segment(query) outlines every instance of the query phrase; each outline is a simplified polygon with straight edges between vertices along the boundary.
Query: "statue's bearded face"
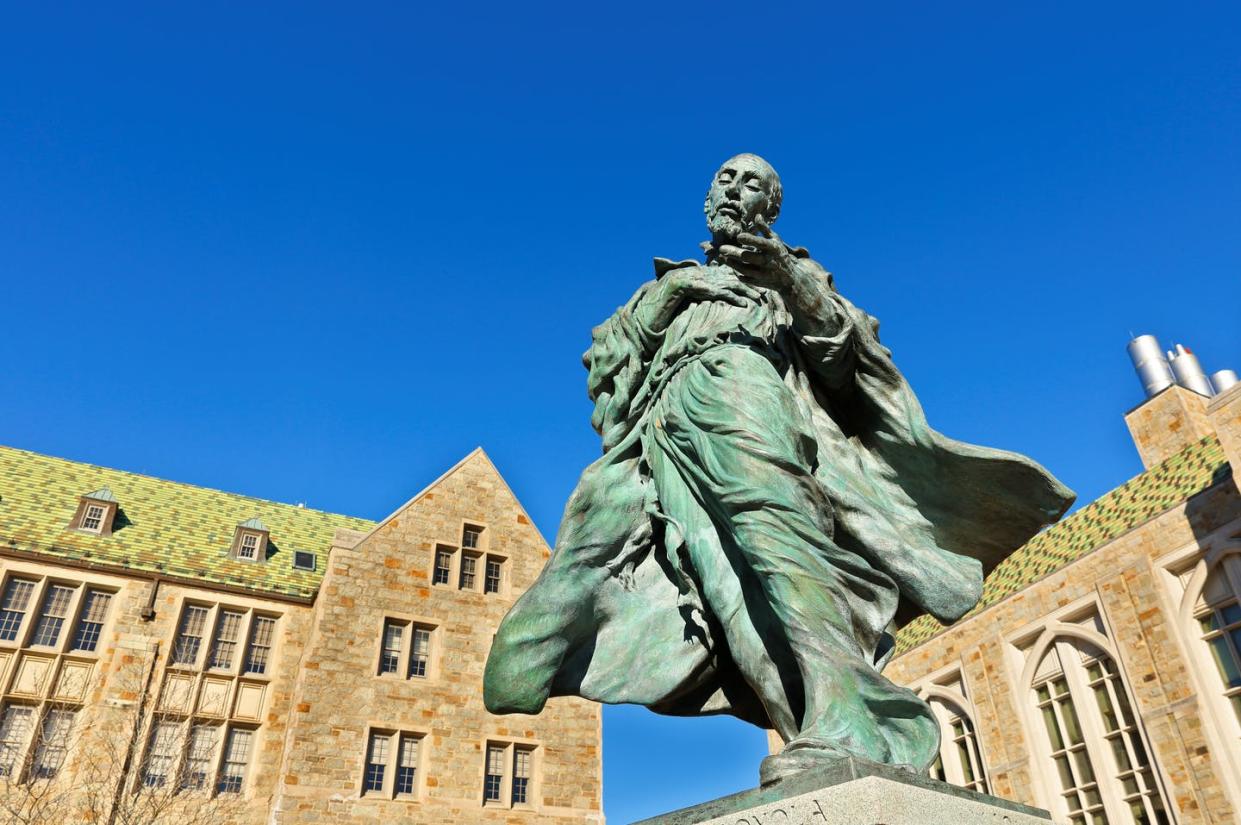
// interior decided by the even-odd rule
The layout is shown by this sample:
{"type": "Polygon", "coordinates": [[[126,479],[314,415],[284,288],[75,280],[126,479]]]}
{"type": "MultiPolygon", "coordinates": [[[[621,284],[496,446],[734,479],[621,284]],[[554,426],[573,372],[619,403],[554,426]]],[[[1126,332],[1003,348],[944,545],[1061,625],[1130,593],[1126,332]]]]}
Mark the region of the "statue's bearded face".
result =
{"type": "Polygon", "coordinates": [[[753,232],[756,218],[762,216],[769,224],[774,222],[779,210],[779,179],[773,168],[762,159],[754,155],[743,154],[726,161],[717,172],[708,191],[704,207],[708,227],[716,239],[732,239],[742,232],[753,232]]]}

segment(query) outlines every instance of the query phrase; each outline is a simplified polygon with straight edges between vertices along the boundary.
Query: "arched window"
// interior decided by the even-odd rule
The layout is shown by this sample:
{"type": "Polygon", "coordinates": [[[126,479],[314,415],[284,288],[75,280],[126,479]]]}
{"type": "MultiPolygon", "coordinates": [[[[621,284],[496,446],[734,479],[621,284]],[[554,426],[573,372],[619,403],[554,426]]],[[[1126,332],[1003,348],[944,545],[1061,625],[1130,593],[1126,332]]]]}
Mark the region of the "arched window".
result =
{"type": "Polygon", "coordinates": [[[1031,651],[1038,659],[1029,686],[1046,758],[1050,762],[1049,781],[1058,796],[1057,813],[1072,825],[1100,825],[1122,823],[1137,825],[1168,825],[1171,820],[1125,688],[1112,656],[1101,645],[1106,640],[1098,633],[1087,631],[1053,634],[1050,629],[1031,651]],[[1088,640],[1097,636],[1099,644],[1088,640]]]}
{"type": "Polygon", "coordinates": [[[941,742],[939,755],[931,768],[931,777],[980,793],[990,793],[986,771],[972,720],[964,708],[964,702],[945,695],[947,691],[940,690],[930,694],[926,697],[941,728],[941,742]]]}
{"type": "Polygon", "coordinates": [[[1241,555],[1228,555],[1218,564],[1209,570],[1200,595],[1194,606],[1194,616],[1199,634],[1219,676],[1223,701],[1230,705],[1237,722],[1241,722],[1241,555]]]}

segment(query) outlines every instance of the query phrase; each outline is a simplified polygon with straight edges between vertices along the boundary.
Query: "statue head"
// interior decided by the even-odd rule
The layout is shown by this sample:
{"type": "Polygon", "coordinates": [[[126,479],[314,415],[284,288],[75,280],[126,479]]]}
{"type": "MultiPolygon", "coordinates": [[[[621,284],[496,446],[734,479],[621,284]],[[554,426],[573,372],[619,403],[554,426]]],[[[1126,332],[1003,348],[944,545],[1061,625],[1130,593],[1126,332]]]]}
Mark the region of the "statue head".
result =
{"type": "Polygon", "coordinates": [[[775,222],[779,214],[782,198],[782,188],[778,174],[770,164],[755,154],[743,153],[730,158],[716,172],[707,194],[704,206],[708,227],[716,240],[732,239],[742,232],[753,232],[756,218],[760,216],[770,225],[775,222]]]}

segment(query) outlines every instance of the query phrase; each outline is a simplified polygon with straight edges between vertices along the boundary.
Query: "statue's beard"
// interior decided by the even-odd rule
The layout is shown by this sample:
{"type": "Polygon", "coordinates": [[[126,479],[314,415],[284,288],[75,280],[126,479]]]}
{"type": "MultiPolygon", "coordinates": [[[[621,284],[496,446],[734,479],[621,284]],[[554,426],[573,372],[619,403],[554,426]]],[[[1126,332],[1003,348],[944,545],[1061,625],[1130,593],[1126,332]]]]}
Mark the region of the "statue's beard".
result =
{"type": "Polygon", "coordinates": [[[708,227],[716,241],[727,240],[736,240],[741,233],[753,231],[753,226],[747,227],[727,213],[716,212],[708,217],[708,227]]]}

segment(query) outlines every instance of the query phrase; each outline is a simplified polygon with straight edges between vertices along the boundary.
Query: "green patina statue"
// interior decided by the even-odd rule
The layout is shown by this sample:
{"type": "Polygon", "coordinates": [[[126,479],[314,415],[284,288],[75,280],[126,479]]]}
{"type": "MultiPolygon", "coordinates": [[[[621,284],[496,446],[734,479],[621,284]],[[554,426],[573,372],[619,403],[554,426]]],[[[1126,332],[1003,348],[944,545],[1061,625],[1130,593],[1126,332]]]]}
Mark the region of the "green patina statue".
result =
{"type": "Polygon", "coordinates": [[[854,756],[924,772],[938,753],[939,729],[926,703],[882,676],[897,627],[924,612],[951,623],[977,604],[986,571],[1067,509],[1074,495],[1045,470],[1024,456],[952,441],[929,427],[915,395],[878,339],[878,322],[837,293],[830,272],[772,232],[783,196],[775,169],[756,155],[741,154],[725,162],[713,179],[704,205],[712,240],[704,245],[707,262],[655,259],[656,275],[595,332],[584,360],[604,455],[585,470],[565,510],[554,553],[537,582],[514,605],[497,632],[485,672],[485,705],[495,713],[538,713],[549,696],[572,695],[609,703],[638,703],[664,714],[727,713],[778,732],[788,745],[761,765],[764,784],[840,757],[854,756]]]}

